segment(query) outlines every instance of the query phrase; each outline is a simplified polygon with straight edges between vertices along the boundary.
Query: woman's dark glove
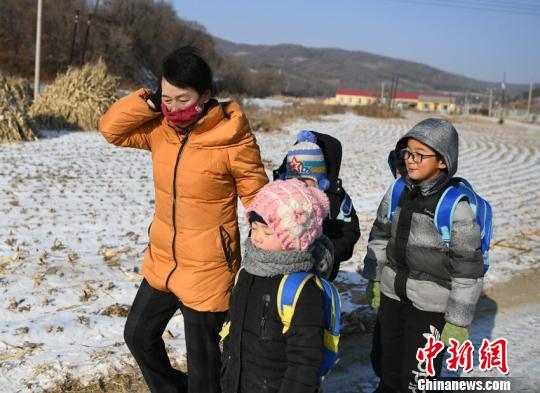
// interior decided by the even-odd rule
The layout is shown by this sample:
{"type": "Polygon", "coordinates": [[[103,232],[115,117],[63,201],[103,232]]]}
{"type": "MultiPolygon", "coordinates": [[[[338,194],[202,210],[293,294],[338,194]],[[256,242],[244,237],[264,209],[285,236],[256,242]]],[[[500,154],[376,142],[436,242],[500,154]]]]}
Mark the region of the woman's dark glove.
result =
{"type": "Polygon", "coordinates": [[[161,106],[162,96],[162,90],[160,85],[154,92],[150,93],[147,97],[147,102],[150,108],[156,112],[162,112],[161,106]]]}

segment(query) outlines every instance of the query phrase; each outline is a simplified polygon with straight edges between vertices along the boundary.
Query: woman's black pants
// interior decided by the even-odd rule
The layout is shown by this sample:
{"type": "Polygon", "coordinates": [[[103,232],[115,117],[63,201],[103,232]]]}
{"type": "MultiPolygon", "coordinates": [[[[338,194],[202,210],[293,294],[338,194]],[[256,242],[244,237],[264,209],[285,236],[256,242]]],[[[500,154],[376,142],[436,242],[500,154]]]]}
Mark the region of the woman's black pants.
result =
{"type": "Polygon", "coordinates": [[[153,288],[143,279],[129,313],[124,332],[125,341],[136,361],[151,392],[156,393],[213,393],[220,392],[220,378],[221,358],[219,346],[219,334],[226,316],[226,312],[200,312],[183,305],[173,293],[160,291],[153,288]],[[188,376],[172,367],[166,351],[162,335],[168,323],[178,309],[183,313],[187,358],[188,376]]]}

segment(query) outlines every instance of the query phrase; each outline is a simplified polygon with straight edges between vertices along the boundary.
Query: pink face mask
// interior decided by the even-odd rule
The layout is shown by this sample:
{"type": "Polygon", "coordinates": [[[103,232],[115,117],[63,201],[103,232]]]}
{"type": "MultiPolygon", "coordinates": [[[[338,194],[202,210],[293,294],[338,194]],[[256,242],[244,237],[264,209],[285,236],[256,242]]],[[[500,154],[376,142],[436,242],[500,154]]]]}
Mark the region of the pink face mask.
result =
{"type": "Polygon", "coordinates": [[[183,129],[194,123],[202,116],[204,109],[204,105],[198,102],[187,108],[174,111],[170,112],[164,102],[162,102],[161,105],[162,112],[167,119],[178,129],[183,129]]]}

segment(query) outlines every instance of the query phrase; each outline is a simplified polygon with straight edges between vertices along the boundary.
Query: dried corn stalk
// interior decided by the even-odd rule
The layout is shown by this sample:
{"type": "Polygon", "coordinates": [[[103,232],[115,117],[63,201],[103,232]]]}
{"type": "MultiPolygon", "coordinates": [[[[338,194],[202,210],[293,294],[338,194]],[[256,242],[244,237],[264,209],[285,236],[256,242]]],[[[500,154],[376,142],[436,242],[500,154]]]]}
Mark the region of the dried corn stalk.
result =
{"type": "Polygon", "coordinates": [[[116,99],[117,83],[116,78],[108,74],[107,68],[104,61],[100,60],[94,64],[86,64],[81,68],[70,67],[65,74],[57,76],[55,80],[32,105],[30,112],[40,128],[57,129],[73,129],[94,130],[98,128],[100,118],[116,99]]]}
{"type": "Polygon", "coordinates": [[[37,139],[35,131],[36,129],[34,124],[28,113],[32,97],[32,88],[30,83],[22,79],[16,78],[7,78],[0,74],[0,143],[8,142],[33,140],[37,139]]]}

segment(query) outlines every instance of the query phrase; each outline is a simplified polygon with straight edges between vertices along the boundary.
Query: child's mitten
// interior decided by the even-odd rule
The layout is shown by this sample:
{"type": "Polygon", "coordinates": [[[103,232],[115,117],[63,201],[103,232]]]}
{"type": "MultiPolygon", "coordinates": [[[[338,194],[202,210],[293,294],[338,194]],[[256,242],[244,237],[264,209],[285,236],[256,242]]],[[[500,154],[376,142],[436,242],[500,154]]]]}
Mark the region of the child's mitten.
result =
{"type": "Polygon", "coordinates": [[[442,330],[441,339],[446,346],[450,346],[449,340],[452,338],[462,344],[469,338],[468,329],[464,327],[457,326],[453,324],[447,322],[442,330]]]}
{"type": "Polygon", "coordinates": [[[366,291],[366,298],[367,302],[371,307],[375,308],[379,308],[380,304],[380,291],[381,293],[380,285],[380,281],[370,280],[369,280],[366,291]]]}

